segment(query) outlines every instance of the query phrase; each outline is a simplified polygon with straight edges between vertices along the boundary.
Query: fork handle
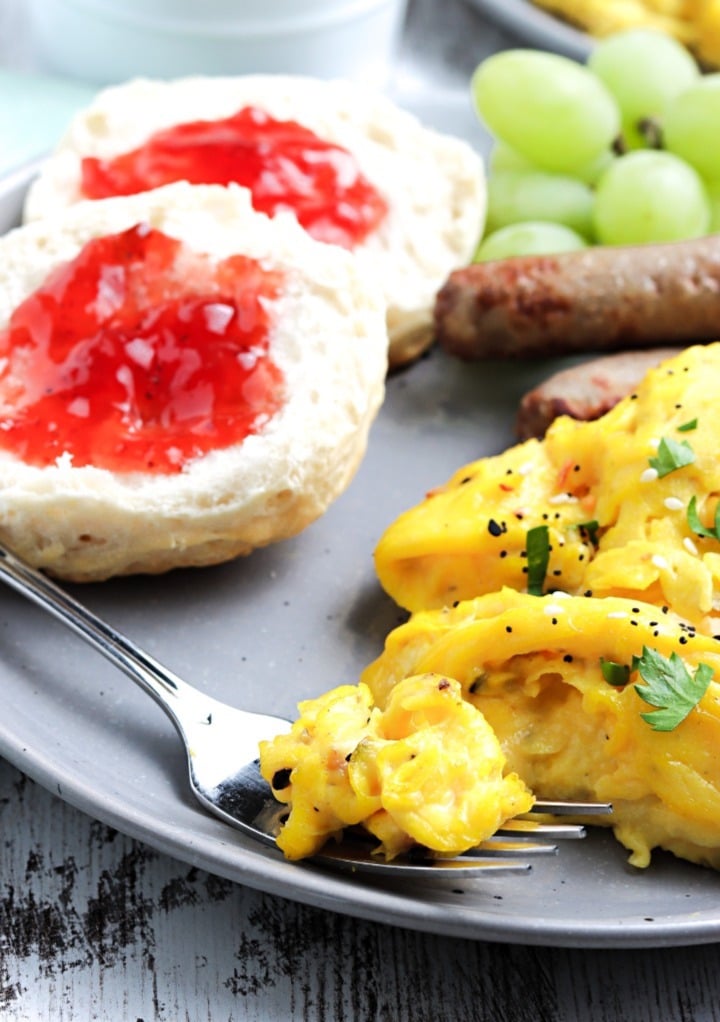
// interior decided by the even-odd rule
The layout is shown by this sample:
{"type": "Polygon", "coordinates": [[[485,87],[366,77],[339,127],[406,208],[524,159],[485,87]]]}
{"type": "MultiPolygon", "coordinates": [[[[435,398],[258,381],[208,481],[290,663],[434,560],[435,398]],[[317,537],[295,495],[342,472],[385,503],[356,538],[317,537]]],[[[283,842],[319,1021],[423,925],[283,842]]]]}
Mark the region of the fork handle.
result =
{"type": "Polygon", "coordinates": [[[184,733],[180,705],[197,701],[210,708],[213,701],[162,665],[128,638],[117,631],[41,572],[0,544],[0,579],[27,598],[63,622],[133,680],[163,708],[180,732],[184,733]]]}

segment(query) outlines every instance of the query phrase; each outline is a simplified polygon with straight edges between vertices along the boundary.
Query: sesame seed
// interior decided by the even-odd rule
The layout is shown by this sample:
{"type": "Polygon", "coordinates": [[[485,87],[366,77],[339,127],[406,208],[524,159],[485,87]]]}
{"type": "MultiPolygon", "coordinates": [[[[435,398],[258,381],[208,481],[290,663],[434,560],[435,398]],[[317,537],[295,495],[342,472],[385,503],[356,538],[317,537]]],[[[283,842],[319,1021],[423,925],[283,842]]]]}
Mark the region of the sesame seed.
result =
{"type": "Polygon", "coordinates": [[[614,611],[608,613],[607,616],[608,619],[619,619],[617,620],[626,619],[629,615],[623,611],[614,611]]]}
{"type": "Polygon", "coordinates": [[[644,483],[647,482],[651,482],[657,480],[659,474],[657,468],[649,467],[642,472],[640,476],[640,481],[644,483]]]}
{"type": "Polygon", "coordinates": [[[552,496],[547,500],[549,504],[563,504],[578,503],[578,498],[571,493],[563,492],[564,493],[559,493],[552,496]]]}
{"type": "Polygon", "coordinates": [[[529,474],[533,469],[534,466],[532,462],[527,462],[518,467],[518,473],[524,476],[529,474]]]}
{"type": "Polygon", "coordinates": [[[698,550],[695,544],[690,537],[685,537],[683,540],[683,545],[688,552],[693,555],[698,555],[698,550]]]}
{"type": "Polygon", "coordinates": [[[656,554],[651,557],[651,563],[656,567],[660,569],[665,569],[669,568],[669,564],[667,560],[659,554],[656,554]]]}
{"type": "Polygon", "coordinates": [[[674,511],[678,511],[683,509],[685,505],[684,505],[683,501],[676,497],[671,497],[666,498],[663,502],[664,506],[669,510],[674,511]]]}

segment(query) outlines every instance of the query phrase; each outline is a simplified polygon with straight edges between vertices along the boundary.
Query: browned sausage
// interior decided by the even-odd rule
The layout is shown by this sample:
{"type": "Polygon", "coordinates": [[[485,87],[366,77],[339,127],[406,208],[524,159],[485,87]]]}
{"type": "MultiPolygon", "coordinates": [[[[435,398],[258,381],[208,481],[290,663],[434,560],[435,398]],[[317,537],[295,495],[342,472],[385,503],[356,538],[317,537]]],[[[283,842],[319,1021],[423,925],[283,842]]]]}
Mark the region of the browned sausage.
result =
{"type": "Polygon", "coordinates": [[[638,385],[649,369],[682,350],[678,348],[654,348],[641,351],[623,352],[605,356],[557,372],[524,396],[521,401],[516,418],[516,432],[521,440],[543,436],[547,428],[556,417],[564,414],[578,420],[587,421],[598,418],[609,410],[638,385]]]}
{"type": "Polygon", "coordinates": [[[466,359],[530,357],[709,341],[720,337],[720,234],[692,241],[632,247],[598,247],[552,256],[530,256],[473,265],[453,272],[438,294],[435,306],[436,337],[448,352],[466,359]]]}

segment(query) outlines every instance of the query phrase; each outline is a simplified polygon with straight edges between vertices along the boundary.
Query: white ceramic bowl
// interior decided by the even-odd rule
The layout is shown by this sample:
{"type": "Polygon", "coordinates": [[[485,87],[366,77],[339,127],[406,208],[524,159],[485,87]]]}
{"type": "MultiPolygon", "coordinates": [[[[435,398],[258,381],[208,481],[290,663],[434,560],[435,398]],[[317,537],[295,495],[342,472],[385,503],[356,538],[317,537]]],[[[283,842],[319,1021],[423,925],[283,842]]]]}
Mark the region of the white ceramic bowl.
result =
{"type": "Polygon", "coordinates": [[[191,74],[242,74],[256,72],[304,74],[325,78],[345,77],[376,87],[384,86],[405,13],[406,0],[29,0],[35,46],[46,70],[103,86],[137,76],[169,78],[191,74]]]}

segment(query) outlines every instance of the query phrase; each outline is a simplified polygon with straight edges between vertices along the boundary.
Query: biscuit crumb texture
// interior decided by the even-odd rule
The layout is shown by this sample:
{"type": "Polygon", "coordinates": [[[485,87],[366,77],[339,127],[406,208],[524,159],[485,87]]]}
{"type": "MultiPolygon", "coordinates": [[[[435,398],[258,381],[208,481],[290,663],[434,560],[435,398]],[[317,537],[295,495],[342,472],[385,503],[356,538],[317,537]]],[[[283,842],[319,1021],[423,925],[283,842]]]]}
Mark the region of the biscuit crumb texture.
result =
{"type": "Polygon", "coordinates": [[[250,75],[227,78],[192,77],[168,81],[138,79],[101,91],[91,104],[75,117],[53,155],[49,157],[28,195],[24,218],[33,221],[80,200],[81,164],[82,157],[109,158],[140,146],[151,134],[177,123],[225,118],[246,105],[257,105],[276,119],[296,120],[327,141],[343,146],[355,156],[360,169],[389,203],[389,214],[381,226],[354,251],[361,262],[378,277],[386,299],[391,368],[415,359],[432,341],[432,310],[436,293],[452,270],[469,263],[484,228],[486,189],[482,159],[466,142],[424,127],[419,120],[381,95],[346,81],[323,81],[302,77],[250,75]]]}
{"type": "Polygon", "coordinates": [[[383,399],[388,347],[384,300],[375,282],[348,252],[313,241],[292,218],[272,220],[252,210],[249,192],[238,187],[194,186],[182,182],[136,196],[80,203],[0,238],[0,330],[7,325],[11,313],[59,263],[73,259],[89,239],[145,223],[218,260],[240,252],[284,273],[286,287],[276,303],[270,353],[286,379],[286,403],[256,435],[188,462],[179,474],[118,473],[91,466],[74,467],[69,452],[60,456],[52,467],[35,467],[0,449],[0,540],[36,566],[68,581],[98,581],[116,575],[163,572],[176,567],[215,564],[294,535],[318,518],[349,484],[365,452],[369,430],[383,399]]]}

